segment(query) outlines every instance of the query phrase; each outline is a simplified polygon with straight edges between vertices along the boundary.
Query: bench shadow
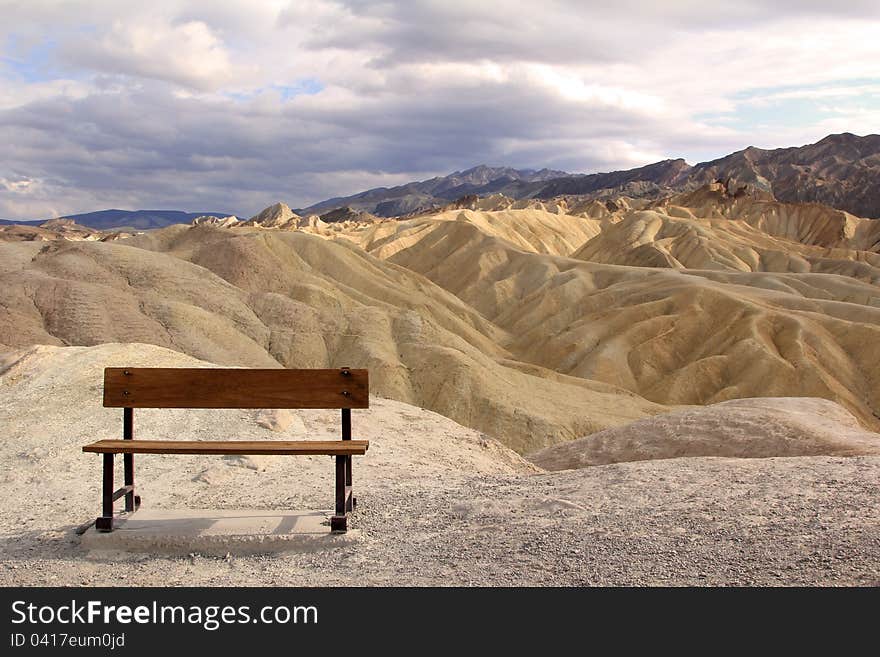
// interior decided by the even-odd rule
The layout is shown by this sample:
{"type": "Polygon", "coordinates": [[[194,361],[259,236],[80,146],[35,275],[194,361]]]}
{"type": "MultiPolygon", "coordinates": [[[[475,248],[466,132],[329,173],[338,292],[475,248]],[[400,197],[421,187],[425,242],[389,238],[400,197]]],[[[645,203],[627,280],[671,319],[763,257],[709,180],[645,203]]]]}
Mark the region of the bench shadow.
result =
{"type": "Polygon", "coordinates": [[[256,514],[243,511],[223,510],[212,511],[194,510],[183,518],[162,516],[163,510],[154,509],[148,516],[142,512],[135,513],[125,519],[114,532],[132,533],[147,532],[166,532],[170,535],[179,536],[197,536],[216,530],[218,535],[249,535],[247,524],[253,524],[253,533],[262,535],[321,534],[330,532],[329,521],[325,524],[319,523],[333,514],[328,511],[274,511],[268,510],[264,513],[256,514]],[[243,524],[243,528],[234,531],[222,531],[237,524],[243,524]],[[273,522],[273,526],[267,526],[269,519],[273,522]],[[152,517],[158,513],[160,517],[152,517]]]}
{"type": "MultiPolygon", "coordinates": [[[[0,534],[0,560],[9,562],[58,561],[84,559],[91,550],[100,549],[97,545],[86,546],[82,544],[82,535],[77,532],[89,524],[88,532],[95,532],[93,520],[43,529],[26,529],[12,533],[0,534]]],[[[138,527],[150,532],[165,534],[183,539],[190,537],[196,538],[216,528],[220,522],[251,522],[262,516],[229,510],[217,512],[216,516],[208,515],[210,511],[193,511],[206,515],[183,518],[160,518],[138,523],[138,527]]],[[[296,511],[266,510],[266,515],[261,517],[274,518],[273,513],[277,513],[278,522],[270,527],[263,526],[253,535],[270,536],[298,535],[319,538],[324,535],[331,536],[328,517],[333,513],[328,511],[296,511]]],[[[130,556],[135,559],[147,556],[165,557],[170,555],[150,551],[138,552],[133,551],[130,556]]],[[[126,532],[125,526],[129,520],[137,520],[139,512],[125,518],[125,523],[112,533],[126,532]]],[[[278,552],[270,549],[266,554],[273,554],[278,552]]],[[[94,537],[99,541],[104,535],[94,537]]],[[[243,534],[229,534],[234,536],[243,534]]]]}

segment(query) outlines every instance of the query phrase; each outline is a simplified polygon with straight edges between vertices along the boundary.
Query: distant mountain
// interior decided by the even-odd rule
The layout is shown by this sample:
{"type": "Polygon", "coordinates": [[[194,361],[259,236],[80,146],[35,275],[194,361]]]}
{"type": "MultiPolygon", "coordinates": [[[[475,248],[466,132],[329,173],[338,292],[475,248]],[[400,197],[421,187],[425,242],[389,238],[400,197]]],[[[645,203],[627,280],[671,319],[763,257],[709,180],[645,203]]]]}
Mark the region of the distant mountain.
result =
{"type": "Polygon", "coordinates": [[[499,193],[514,199],[546,199],[566,195],[601,197],[616,193],[637,197],[658,197],[681,191],[690,191],[717,180],[725,181],[730,185],[749,185],[771,193],[778,200],[785,202],[818,202],[865,217],[880,218],[880,135],[857,136],[850,133],[829,136],[814,144],[798,147],[767,149],[750,147],[715,160],[691,166],[684,159],[669,159],[634,169],[592,174],[573,174],[545,169],[538,171],[481,165],[465,171],[390,188],[376,188],[350,196],[333,198],[296,211],[300,214],[323,214],[343,207],[387,217],[443,206],[466,195],[485,196],[499,193]]]}
{"type": "Polygon", "coordinates": [[[112,228],[127,227],[142,229],[160,228],[171,224],[190,223],[198,216],[210,216],[225,217],[234,214],[229,212],[187,212],[175,210],[142,210],[130,211],[111,209],[74,215],[66,215],[65,218],[74,219],[78,224],[104,230],[112,228]]]}
{"type": "Polygon", "coordinates": [[[337,209],[347,207],[354,211],[361,211],[384,217],[398,216],[418,210],[443,206],[465,195],[474,194],[482,196],[494,193],[506,193],[506,190],[531,183],[537,183],[571,175],[562,171],[546,169],[536,170],[480,165],[464,171],[457,171],[449,175],[389,188],[385,187],[375,188],[350,196],[333,198],[296,211],[300,215],[318,214],[322,215],[337,209]]]}
{"type": "Polygon", "coordinates": [[[32,225],[37,226],[45,220],[31,220],[27,221],[7,220],[0,220],[0,225],[13,225],[17,224],[24,225],[32,225]]]}
{"type": "Polygon", "coordinates": [[[623,189],[636,183],[648,183],[651,189],[660,189],[671,187],[686,176],[693,168],[682,159],[671,159],[628,170],[555,178],[538,185],[532,185],[525,196],[535,198],[550,198],[562,195],[580,195],[591,194],[602,190],[623,189]]]}
{"type": "Polygon", "coordinates": [[[880,135],[859,136],[849,133],[828,135],[817,143],[804,146],[768,150],[750,147],[714,161],[698,164],[687,177],[687,186],[694,188],[717,179],[732,179],[740,183],[749,183],[772,193],[777,200],[785,202],[817,202],[847,211],[858,216],[880,218],[880,135]]]}
{"type": "MultiPolygon", "coordinates": [[[[67,215],[61,218],[72,219],[79,225],[101,230],[107,230],[121,228],[147,229],[158,228],[173,224],[190,223],[197,217],[206,215],[210,216],[225,217],[234,213],[226,212],[187,212],[175,210],[142,210],[130,211],[114,209],[109,209],[87,213],[67,215]]],[[[26,224],[37,225],[46,221],[42,219],[34,221],[20,221],[0,220],[0,224],[26,224]]]]}

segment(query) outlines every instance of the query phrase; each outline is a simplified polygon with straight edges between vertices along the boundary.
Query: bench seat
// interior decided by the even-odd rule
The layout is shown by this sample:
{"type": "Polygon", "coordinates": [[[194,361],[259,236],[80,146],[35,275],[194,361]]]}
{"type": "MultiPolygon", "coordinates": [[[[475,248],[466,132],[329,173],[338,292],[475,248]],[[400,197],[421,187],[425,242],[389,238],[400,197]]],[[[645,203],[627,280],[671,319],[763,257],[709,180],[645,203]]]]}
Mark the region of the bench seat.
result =
{"type": "Polygon", "coordinates": [[[323,455],[340,456],[365,455],[370,442],[366,440],[326,441],[252,441],[247,440],[215,441],[138,440],[101,440],[82,447],[83,452],[111,454],[119,453],[128,454],[140,453],[147,454],[198,454],[221,455],[323,455]]]}

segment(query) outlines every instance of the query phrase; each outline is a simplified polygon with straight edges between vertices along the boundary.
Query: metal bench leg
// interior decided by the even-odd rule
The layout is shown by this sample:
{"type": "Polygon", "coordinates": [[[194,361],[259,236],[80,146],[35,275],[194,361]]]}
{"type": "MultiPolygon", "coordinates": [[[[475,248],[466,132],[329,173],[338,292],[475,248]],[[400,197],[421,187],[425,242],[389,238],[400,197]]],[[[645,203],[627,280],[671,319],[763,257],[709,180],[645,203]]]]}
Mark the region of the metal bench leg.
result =
{"type": "Polygon", "coordinates": [[[114,472],[114,454],[106,452],[103,456],[103,474],[102,497],[102,517],[96,518],[96,529],[101,532],[109,532],[113,530],[114,472]]]}
{"type": "MultiPolygon", "coordinates": [[[[352,456],[336,456],[336,513],[331,520],[331,528],[335,531],[347,531],[347,514],[353,510],[356,502],[352,492],[352,456]]],[[[341,411],[341,419],[342,441],[351,440],[351,409],[344,407],[341,411]]],[[[347,368],[343,368],[343,375],[348,376],[347,368]]]]}
{"type": "Polygon", "coordinates": [[[345,493],[346,497],[346,511],[351,513],[356,505],[356,499],[353,495],[352,476],[352,461],[353,457],[350,455],[345,457],[346,459],[346,489],[345,493]]]}
{"type": "MultiPolygon", "coordinates": [[[[141,501],[139,496],[135,494],[134,481],[134,454],[123,454],[124,474],[124,486],[131,487],[129,492],[125,495],[125,511],[129,513],[136,511],[139,508],[141,501]]],[[[133,408],[123,408],[123,439],[128,440],[133,440],[133,408]]]]}
{"type": "Polygon", "coordinates": [[[134,512],[139,505],[140,500],[136,498],[134,491],[134,454],[123,454],[124,472],[124,484],[126,487],[131,486],[131,491],[125,495],[125,512],[134,512]]]}
{"type": "Polygon", "coordinates": [[[343,456],[336,456],[336,492],[335,515],[331,517],[331,530],[336,531],[343,532],[347,531],[347,506],[346,493],[347,469],[347,457],[343,456]]]}

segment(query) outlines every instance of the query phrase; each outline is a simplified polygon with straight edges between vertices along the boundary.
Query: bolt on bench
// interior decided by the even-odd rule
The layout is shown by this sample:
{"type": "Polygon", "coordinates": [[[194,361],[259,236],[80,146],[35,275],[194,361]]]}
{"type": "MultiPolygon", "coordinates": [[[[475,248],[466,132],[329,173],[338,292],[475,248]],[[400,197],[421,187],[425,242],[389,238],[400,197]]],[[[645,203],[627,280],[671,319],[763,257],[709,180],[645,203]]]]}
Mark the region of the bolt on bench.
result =
{"type": "Polygon", "coordinates": [[[134,489],[134,454],[295,455],[328,455],[336,457],[336,481],[335,514],[331,519],[331,531],[346,531],[348,514],[354,510],[356,500],[352,493],[352,456],[366,454],[370,441],[351,439],[351,409],[369,407],[368,371],[363,369],[305,369],[121,368],[105,368],[103,407],[123,408],[123,440],[100,440],[83,447],[83,452],[103,454],[102,516],[96,519],[97,531],[110,532],[114,527],[113,503],[124,495],[126,512],[135,512],[142,502],[134,489]],[[133,408],[341,409],[341,441],[214,440],[206,441],[134,440],[133,408]],[[124,486],[114,491],[114,456],[123,453],[124,486]]]}

